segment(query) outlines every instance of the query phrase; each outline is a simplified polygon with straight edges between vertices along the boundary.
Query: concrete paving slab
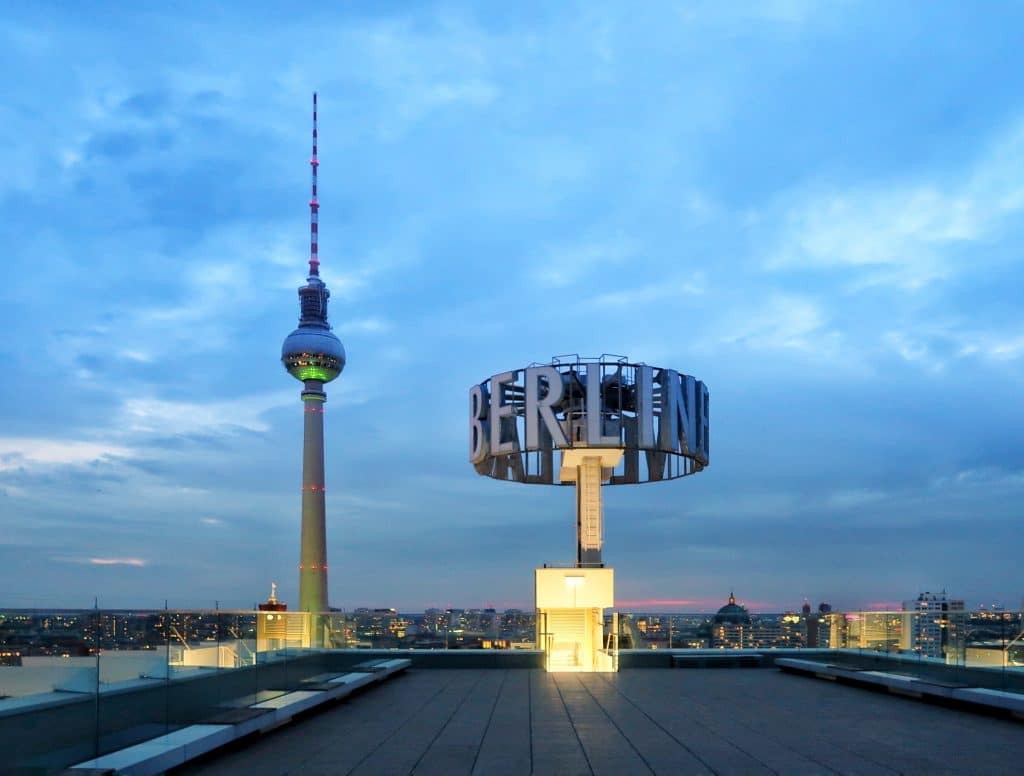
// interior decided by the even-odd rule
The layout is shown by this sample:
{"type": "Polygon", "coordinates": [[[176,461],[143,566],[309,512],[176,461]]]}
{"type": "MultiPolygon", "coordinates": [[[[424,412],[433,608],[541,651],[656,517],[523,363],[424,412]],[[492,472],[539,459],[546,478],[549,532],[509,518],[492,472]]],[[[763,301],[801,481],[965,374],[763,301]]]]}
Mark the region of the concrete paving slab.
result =
{"type": "Polygon", "coordinates": [[[515,776],[532,772],[532,759],[530,707],[530,685],[534,672],[525,670],[505,671],[502,684],[486,728],[471,772],[476,776],[515,776]]]}

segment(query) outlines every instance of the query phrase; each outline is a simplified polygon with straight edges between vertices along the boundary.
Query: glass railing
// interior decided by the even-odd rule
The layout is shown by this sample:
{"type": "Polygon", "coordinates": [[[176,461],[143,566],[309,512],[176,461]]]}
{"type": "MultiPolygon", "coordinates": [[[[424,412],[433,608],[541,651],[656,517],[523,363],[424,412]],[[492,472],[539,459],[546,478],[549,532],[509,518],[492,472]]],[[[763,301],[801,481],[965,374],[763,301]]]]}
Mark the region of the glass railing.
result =
{"type": "Polygon", "coordinates": [[[408,615],[389,610],[374,610],[315,614],[284,611],[137,610],[60,610],[0,609],[0,700],[51,691],[85,691],[126,681],[187,678],[207,671],[258,667],[262,662],[287,657],[290,652],[305,650],[409,649],[426,650],[465,649],[535,649],[536,630],[534,614],[516,611],[504,613],[464,610],[408,615]]]}
{"type": "Polygon", "coordinates": [[[768,614],[733,612],[706,614],[623,613],[619,615],[619,646],[624,649],[720,650],[816,650],[814,659],[844,665],[859,670],[878,670],[940,683],[1024,692],[1024,627],[1021,612],[995,609],[971,611],[942,609],[940,603],[921,610],[824,612],[768,614]]]}
{"type": "Polygon", "coordinates": [[[922,611],[870,611],[830,613],[820,618],[819,645],[834,651],[830,657],[831,662],[852,664],[859,668],[872,668],[942,683],[1024,692],[1024,631],[1020,612],[996,610],[972,611],[935,609],[922,611]]]}
{"type": "Polygon", "coordinates": [[[1024,669],[1024,636],[1020,612],[996,610],[968,611],[871,611],[767,614],[731,613],[710,614],[633,612],[620,614],[620,647],[636,649],[762,649],[811,648],[892,654],[954,666],[992,666],[1024,669]]]}
{"type": "Polygon", "coordinates": [[[389,609],[315,614],[272,610],[265,611],[102,609],[54,609],[13,608],[0,611],[0,771],[49,772],[198,723],[235,719],[251,705],[305,687],[367,659],[367,650],[514,650],[534,648],[536,629],[533,614],[471,609],[433,610],[409,616],[389,609]]]}

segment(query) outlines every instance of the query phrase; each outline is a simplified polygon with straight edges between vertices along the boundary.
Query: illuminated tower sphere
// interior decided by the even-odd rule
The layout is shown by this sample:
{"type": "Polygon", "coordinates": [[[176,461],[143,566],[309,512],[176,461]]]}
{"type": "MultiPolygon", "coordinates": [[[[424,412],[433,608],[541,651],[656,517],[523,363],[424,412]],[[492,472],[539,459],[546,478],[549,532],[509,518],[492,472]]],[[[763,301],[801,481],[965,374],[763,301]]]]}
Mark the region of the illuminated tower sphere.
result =
{"type": "Polygon", "coordinates": [[[313,111],[312,196],[310,201],[311,217],[311,246],[307,284],[298,289],[300,300],[299,327],[285,338],[282,348],[282,362],[290,374],[305,384],[301,394],[304,405],[304,427],[299,604],[299,611],[322,612],[328,611],[323,418],[323,406],[326,399],[324,384],[338,377],[346,363],[345,349],[339,339],[332,333],[327,316],[330,293],[320,277],[317,244],[318,201],[317,196],[317,101],[314,93],[313,111]]]}

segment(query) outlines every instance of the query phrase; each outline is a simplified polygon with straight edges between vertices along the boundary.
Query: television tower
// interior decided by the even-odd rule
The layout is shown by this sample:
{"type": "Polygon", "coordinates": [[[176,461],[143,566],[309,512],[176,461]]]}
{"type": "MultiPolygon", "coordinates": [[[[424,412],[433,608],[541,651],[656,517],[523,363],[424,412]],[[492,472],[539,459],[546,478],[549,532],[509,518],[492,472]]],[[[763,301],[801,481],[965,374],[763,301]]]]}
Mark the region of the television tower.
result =
{"type": "Polygon", "coordinates": [[[299,288],[300,316],[298,327],[284,339],[281,360],[288,372],[303,383],[304,426],[299,603],[298,610],[319,613],[328,611],[324,463],[323,407],[326,400],[324,384],[338,377],[347,363],[344,347],[328,323],[327,310],[330,293],[319,275],[318,241],[317,142],[317,95],[313,94],[312,170],[312,195],[309,203],[311,240],[308,277],[305,285],[299,288]]]}

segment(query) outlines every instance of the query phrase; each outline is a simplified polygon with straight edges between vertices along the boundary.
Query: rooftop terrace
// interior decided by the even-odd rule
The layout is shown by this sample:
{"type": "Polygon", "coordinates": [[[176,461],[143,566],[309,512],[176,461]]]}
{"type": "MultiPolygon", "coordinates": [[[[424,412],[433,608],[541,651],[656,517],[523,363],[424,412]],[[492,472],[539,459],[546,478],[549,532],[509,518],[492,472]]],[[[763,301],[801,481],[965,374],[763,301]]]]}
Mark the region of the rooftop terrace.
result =
{"type": "Polygon", "coordinates": [[[1024,726],[1017,722],[767,669],[624,669],[616,674],[554,674],[535,669],[414,669],[387,684],[291,725],[185,766],[179,772],[193,774],[533,774],[828,773],[1018,773],[1024,726]]]}
{"type": "Polygon", "coordinates": [[[143,775],[184,764],[185,772],[493,773],[710,772],[1010,772],[1024,740],[1024,673],[1019,613],[972,613],[938,618],[920,613],[867,612],[826,615],[818,621],[817,647],[787,647],[804,623],[791,617],[761,622],[762,631],[739,624],[733,645],[747,644],[750,630],[768,645],[730,649],[692,648],[694,641],[707,645],[722,634],[695,639],[713,621],[705,616],[624,615],[605,623],[608,633],[647,649],[610,649],[620,674],[547,673],[551,656],[519,637],[534,630],[533,615],[515,611],[503,622],[473,623],[480,610],[451,610],[442,637],[430,629],[423,644],[501,644],[518,648],[394,649],[407,641],[390,626],[414,627],[409,618],[389,610],[328,614],[331,648],[307,647],[309,614],[207,611],[89,612],[16,611],[1,614],[0,696],[0,773],[34,774],[106,768],[143,775]],[[932,625],[941,638],[909,651],[906,636],[928,635],[932,625]],[[400,664],[385,681],[382,664],[400,664]],[[947,653],[940,658],[925,652],[940,645],[947,653]],[[380,647],[352,649],[379,639],[380,647]]]}

